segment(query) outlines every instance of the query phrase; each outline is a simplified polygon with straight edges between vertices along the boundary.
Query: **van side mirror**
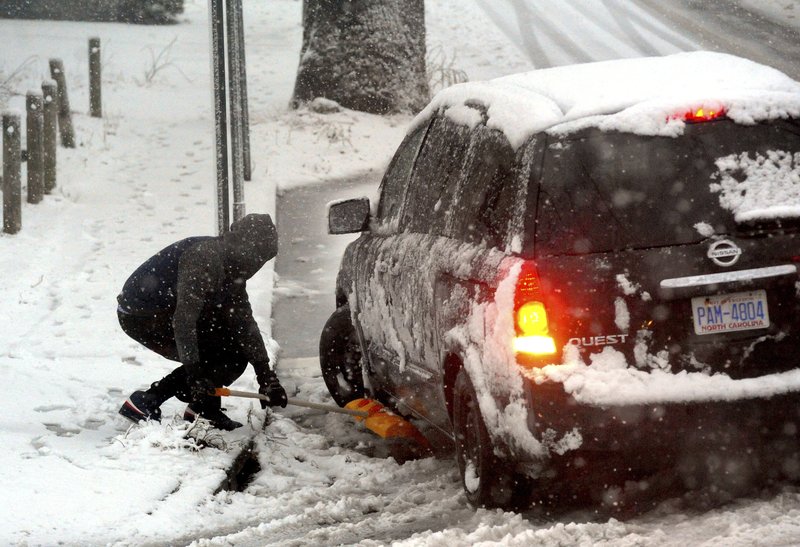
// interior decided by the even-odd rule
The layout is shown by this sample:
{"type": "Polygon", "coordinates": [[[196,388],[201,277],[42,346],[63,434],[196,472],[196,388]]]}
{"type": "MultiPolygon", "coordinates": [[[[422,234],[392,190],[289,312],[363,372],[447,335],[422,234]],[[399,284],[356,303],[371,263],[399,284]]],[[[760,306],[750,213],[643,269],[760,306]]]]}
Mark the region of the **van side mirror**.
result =
{"type": "Polygon", "coordinates": [[[328,234],[344,234],[362,232],[367,230],[369,226],[370,208],[369,198],[358,198],[332,202],[328,204],[328,234]]]}

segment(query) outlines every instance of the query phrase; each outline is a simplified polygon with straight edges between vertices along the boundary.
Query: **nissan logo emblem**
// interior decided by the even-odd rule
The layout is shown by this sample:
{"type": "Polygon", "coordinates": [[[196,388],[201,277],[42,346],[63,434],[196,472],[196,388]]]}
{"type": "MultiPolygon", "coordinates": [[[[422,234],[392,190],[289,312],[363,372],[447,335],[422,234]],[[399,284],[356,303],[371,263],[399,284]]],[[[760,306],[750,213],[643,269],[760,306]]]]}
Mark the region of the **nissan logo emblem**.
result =
{"type": "Polygon", "coordinates": [[[731,266],[737,262],[742,254],[742,249],[730,240],[719,240],[710,245],[707,255],[715,264],[725,267],[731,266]]]}

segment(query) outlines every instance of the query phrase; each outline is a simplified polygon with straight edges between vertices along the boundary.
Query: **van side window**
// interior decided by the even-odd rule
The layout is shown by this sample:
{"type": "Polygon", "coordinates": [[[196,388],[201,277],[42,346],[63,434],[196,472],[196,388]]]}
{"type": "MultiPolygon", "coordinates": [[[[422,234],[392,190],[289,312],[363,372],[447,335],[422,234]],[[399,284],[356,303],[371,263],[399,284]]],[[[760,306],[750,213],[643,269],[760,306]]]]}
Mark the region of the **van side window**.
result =
{"type": "Polygon", "coordinates": [[[399,229],[419,233],[442,234],[451,211],[452,197],[457,185],[467,154],[469,129],[443,117],[436,117],[432,123],[427,138],[416,163],[399,229]]]}
{"type": "Polygon", "coordinates": [[[454,211],[447,235],[472,243],[485,243],[492,246],[503,247],[507,240],[510,222],[515,210],[514,203],[516,196],[513,167],[514,151],[504,135],[498,131],[479,126],[472,133],[464,169],[456,191],[454,211]]]}
{"type": "Polygon", "coordinates": [[[424,124],[404,139],[394,156],[387,170],[381,183],[380,197],[377,210],[376,221],[379,226],[391,230],[396,230],[399,219],[400,210],[417,156],[418,152],[427,132],[428,124],[424,124]]]}

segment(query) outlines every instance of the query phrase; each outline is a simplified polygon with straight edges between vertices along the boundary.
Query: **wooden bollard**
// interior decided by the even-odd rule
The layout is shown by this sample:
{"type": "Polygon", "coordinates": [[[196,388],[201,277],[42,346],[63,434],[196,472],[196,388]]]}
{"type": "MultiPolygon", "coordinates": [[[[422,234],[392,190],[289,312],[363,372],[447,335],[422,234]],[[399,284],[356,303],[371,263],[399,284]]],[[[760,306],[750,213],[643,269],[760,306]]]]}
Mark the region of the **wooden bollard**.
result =
{"type": "Polygon", "coordinates": [[[43,153],[43,168],[44,190],[45,194],[50,194],[56,185],[57,134],[57,114],[58,110],[57,101],[57,89],[55,81],[47,81],[42,84],[43,102],[43,131],[42,135],[43,153]]]}
{"type": "Polygon", "coordinates": [[[50,59],[49,62],[51,77],[57,82],[58,114],[58,124],[62,146],[69,148],[75,148],[74,131],[72,121],[64,69],[62,60],[58,59],[50,59]]]}
{"type": "Polygon", "coordinates": [[[3,143],[3,231],[10,234],[16,234],[21,228],[21,154],[20,115],[13,113],[4,113],[2,117],[3,143]]]}
{"type": "Polygon", "coordinates": [[[34,204],[41,202],[44,193],[42,135],[43,131],[43,96],[37,92],[29,92],[26,96],[26,109],[27,115],[26,120],[27,150],[27,202],[34,204]]]}
{"type": "Polygon", "coordinates": [[[89,71],[90,93],[90,115],[93,117],[102,117],[102,100],[101,87],[102,83],[101,72],[101,54],[100,37],[89,38],[89,71]]]}

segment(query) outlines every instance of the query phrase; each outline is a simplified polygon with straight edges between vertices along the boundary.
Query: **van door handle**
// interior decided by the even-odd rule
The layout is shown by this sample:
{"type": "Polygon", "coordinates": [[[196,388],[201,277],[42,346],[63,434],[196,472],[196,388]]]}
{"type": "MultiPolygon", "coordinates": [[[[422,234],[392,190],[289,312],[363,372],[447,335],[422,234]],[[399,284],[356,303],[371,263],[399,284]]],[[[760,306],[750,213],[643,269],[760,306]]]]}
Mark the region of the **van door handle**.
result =
{"type": "Polygon", "coordinates": [[[797,274],[797,267],[794,265],[782,265],[762,268],[705,274],[678,278],[663,279],[660,283],[661,289],[675,289],[691,287],[699,287],[707,285],[749,281],[797,274]]]}

